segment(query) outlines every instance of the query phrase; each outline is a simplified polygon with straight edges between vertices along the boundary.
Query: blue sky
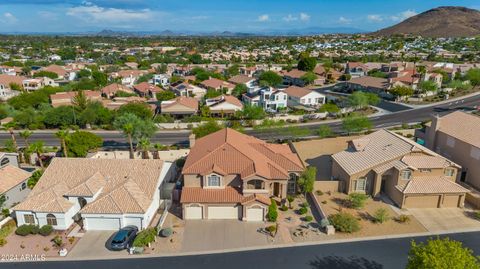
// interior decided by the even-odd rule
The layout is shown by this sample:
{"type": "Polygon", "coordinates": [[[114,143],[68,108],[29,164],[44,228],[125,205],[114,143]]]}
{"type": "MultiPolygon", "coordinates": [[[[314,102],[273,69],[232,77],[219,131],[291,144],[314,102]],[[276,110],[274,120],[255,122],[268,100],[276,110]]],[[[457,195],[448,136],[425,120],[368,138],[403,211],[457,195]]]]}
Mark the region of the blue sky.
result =
{"type": "Polygon", "coordinates": [[[0,0],[0,32],[71,32],[94,31],[105,29],[132,31],[161,31],[167,29],[177,31],[232,31],[255,32],[271,29],[296,29],[312,27],[344,27],[373,30],[389,26],[411,16],[437,6],[454,5],[480,9],[480,0],[474,0],[355,0],[193,0],[63,0],[0,0]]]}

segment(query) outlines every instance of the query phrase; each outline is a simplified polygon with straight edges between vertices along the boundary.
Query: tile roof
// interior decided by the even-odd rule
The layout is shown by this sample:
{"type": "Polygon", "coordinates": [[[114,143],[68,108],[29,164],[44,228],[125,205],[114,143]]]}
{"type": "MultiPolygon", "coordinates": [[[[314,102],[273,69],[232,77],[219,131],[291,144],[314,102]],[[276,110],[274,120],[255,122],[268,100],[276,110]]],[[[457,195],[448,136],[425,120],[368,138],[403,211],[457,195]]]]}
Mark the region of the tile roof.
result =
{"type": "Polygon", "coordinates": [[[297,154],[291,151],[288,145],[269,144],[256,138],[242,134],[232,129],[226,128],[199,139],[196,141],[195,145],[191,150],[183,169],[183,174],[205,174],[213,171],[214,164],[228,174],[237,174],[244,178],[251,176],[256,175],[269,179],[289,179],[289,171],[303,171],[303,165],[297,154]]]}
{"type": "Polygon", "coordinates": [[[406,166],[413,166],[419,168],[424,168],[419,166],[424,165],[428,166],[428,160],[435,160],[436,164],[442,160],[456,166],[456,164],[442,157],[436,153],[410,140],[392,132],[383,129],[356,140],[357,144],[361,141],[360,145],[332,155],[333,159],[350,175],[394,161],[404,156],[413,152],[422,152],[424,155],[417,157],[406,157],[408,164],[404,162],[406,166]],[[424,161],[420,158],[426,158],[424,161]],[[429,157],[435,157],[434,159],[429,157]]]}
{"type": "Polygon", "coordinates": [[[212,103],[208,106],[210,106],[214,107],[222,103],[229,103],[236,106],[240,108],[243,108],[243,103],[237,98],[233,96],[229,95],[221,95],[221,96],[214,98],[209,99],[208,101],[212,103]]]}
{"type": "Polygon", "coordinates": [[[0,194],[4,193],[9,190],[13,188],[23,182],[31,176],[31,173],[12,165],[7,165],[4,167],[0,168],[0,194]]]}
{"type": "Polygon", "coordinates": [[[255,78],[249,77],[245,75],[238,75],[231,77],[228,81],[234,84],[245,84],[253,80],[255,80],[255,78]]]}
{"type": "Polygon", "coordinates": [[[161,88],[155,85],[150,84],[147,82],[142,82],[142,83],[135,85],[134,88],[135,89],[140,92],[144,93],[148,93],[150,92],[155,93],[163,91],[161,88]]]}
{"type": "Polygon", "coordinates": [[[104,214],[142,213],[146,212],[152,201],[164,164],[161,160],[101,159],[54,158],[35,187],[25,200],[14,208],[14,210],[24,210],[40,212],[66,212],[74,205],[64,197],[68,195],[76,196],[80,195],[91,196],[100,190],[98,197],[92,202],[87,204],[80,212],[85,213],[104,214]]]}
{"type": "Polygon", "coordinates": [[[479,136],[480,132],[480,117],[460,111],[457,111],[441,117],[440,122],[439,131],[444,133],[457,139],[472,145],[480,149],[480,140],[479,136]]]}
{"type": "Polygon", "coordinates": [[[4,74],[0,74],[0,84],[7,86],[8,86],[12,83],[14,83],[20,86],[24,85],[23,84],[23,81],[27,79],[26,77],[20,76],[10,75],[4,74]]]}
{"type": "Polygon", "coordinates": [[[220,80],[215,78],[211,78],[202,82],[201,81],[201,85],[208,88],[210,87],[215,89],[222,88],[232,88],[235,86],[230,83],[222,80],[220,80]]]}
{"type": "Polygon", "coordinates": [[[381,89],[386,89],[390,86],[388,79],[368,76],[361,76],[363,77],[353,78],[346,83],[352,84],[356,84],[360,85],[364,87],[369,87],[381,89]]]}
{"type": "Polygon", "coordinates": [[[232,187],[226,187],[223,189],[206,189],[199,187],[184,187],[182,190],[180,202],[183,203],[234,203],[238,203],[242,202],[244,198],[238,190],[232,187]]]}
{"type": "Polygon", "coordinates": [[[400,191],[405,194],[425,194],[448,193],[465,193],[470,191],[463,187],[458,184],[447,179],[442,177],[416,177],[416,178],[409,180],[406,184],[397,186],[400,191]]]}
{"type": "Polygon", "coordinates": [[[290,86],[283,91],[289,95],[287,96],[291,96],[295,97],[300,98],[313,92],[312,90],[306,88],[295,86],[290,86]]]}
{"type": "Polygon", "coordinates": [[[199,104],[197,99],[190,97],[181,96],[174,99],[166,101],[162,101],[161,106],[162,109],[168,108],[176,105],[179,104],[189,108],[191,108],[195,110],[198,110],[199,104]]]}
{"type": "Polygon", "coordinates": [[[450,162],[444,158],[436,156],[414,155],[407,155],[402,158],[401,161],[410,167],[417,168],[415,169],[423,168],[427,169],[440,168],[445,168],[451,165],[451,162],[450,162]]]}
{"type": "Polygon", "coordinates": [[[104,94],[108,95],[117,93],[118,91],[122,91],[130,93],[133,91],[131,89],[123,85],[116,83],[114,83],[102,88],[101,91],[104,94]]]}
{"type": "Polygon", "coordinates": [[[286,76],[294,78],[300,78],[306,74],[307,72],[296,69],[292,69],[291,71],[285,72],[284,71],[283,75],[286,76]]]}

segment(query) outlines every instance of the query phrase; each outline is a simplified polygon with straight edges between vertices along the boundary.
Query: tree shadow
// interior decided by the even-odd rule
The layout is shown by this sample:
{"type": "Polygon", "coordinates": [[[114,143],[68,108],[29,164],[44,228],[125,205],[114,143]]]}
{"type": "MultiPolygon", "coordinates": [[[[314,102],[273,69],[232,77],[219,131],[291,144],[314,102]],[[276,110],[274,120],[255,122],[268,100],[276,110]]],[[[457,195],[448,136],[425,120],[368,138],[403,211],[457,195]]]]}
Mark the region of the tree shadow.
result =
{"type": "Polygon", "coordinates": [[[308,264],[313,268],[324,269],[328,268],[329,269],[349,269],[353,268],[358,269],[382,269],[383,265],[375,261],[366,259],[367,258],[353,256],[349,257],[331,256],[321,257],[317,257],[308,264]]]}

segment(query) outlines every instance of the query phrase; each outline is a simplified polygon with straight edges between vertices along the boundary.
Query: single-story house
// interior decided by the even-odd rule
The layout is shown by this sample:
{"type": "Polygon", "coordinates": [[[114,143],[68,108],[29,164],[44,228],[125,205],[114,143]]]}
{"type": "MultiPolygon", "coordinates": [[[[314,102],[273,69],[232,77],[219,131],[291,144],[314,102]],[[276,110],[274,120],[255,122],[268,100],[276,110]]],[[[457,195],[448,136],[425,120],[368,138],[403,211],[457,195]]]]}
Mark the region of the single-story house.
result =
{"type": "Polygon", "coordinates": [[[178,116],[187,116],[197,114],[199,107],[199,103],[197,99],[189,97],[180,96],[174,99],[161,102],[160,109],[161,114],[168,114],[178,116]]]}
{"type": "Polygon", "coordinates": [[[303,107],[318,107],[324,104],[326,99],[326,96],[320,93],[306,88],[295,86],[290,86],[283,91],[288,95],[287,106],[300,109],[303,107]]]}
{"type": "Polygon", "coordinates": [[[206,106],[208,106],[211,114],[223,116],[226,115],[234,114],[235,112],[240,111],[243,109],[243,104],[240,100],[233,96],[229,95],[221,95],[221,96],[209,99],[206,100],[206,106]]]}

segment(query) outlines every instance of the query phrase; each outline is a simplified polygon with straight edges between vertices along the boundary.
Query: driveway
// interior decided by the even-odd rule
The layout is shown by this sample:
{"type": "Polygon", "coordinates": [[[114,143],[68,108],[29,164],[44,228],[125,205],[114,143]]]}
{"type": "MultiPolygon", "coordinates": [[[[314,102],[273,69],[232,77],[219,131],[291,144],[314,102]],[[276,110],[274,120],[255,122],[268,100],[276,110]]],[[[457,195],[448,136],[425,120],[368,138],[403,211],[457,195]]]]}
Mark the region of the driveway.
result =
{"type": "Polygon", "coordinates": [[[182,247],[182,251],[186,252],[197,251],[207,251],[223,249],[242,248],[246,247],[261,246],[272,244],[272,243],[268,236],[257,232],[257,229],[267,226],[263,223],[244,222],[237,220],[188,220],[185,224],[185,229],[182,247]]]}
{"type": "Polygon", "coordinates": [[[427,230],[431,232],[448,231],[452,231],[471,230],[476,229],[480,230],[480,221],[473,218],[473,211],[467,209],[455,208],[426,208],[422,209],[418,208],[419,209],[407,209],[427,230]]]}
{"type": "Polygon", "coordinates": [[[106,258],[126,256],[128,255],[127,251],[111,251],[106,248],[106,243],[108,239],[112,236],[115,231],[87,231],[83,236],[77,243],[68,255],[68,258],[76,259],[93,258],[97,259],[106,258]]]}

